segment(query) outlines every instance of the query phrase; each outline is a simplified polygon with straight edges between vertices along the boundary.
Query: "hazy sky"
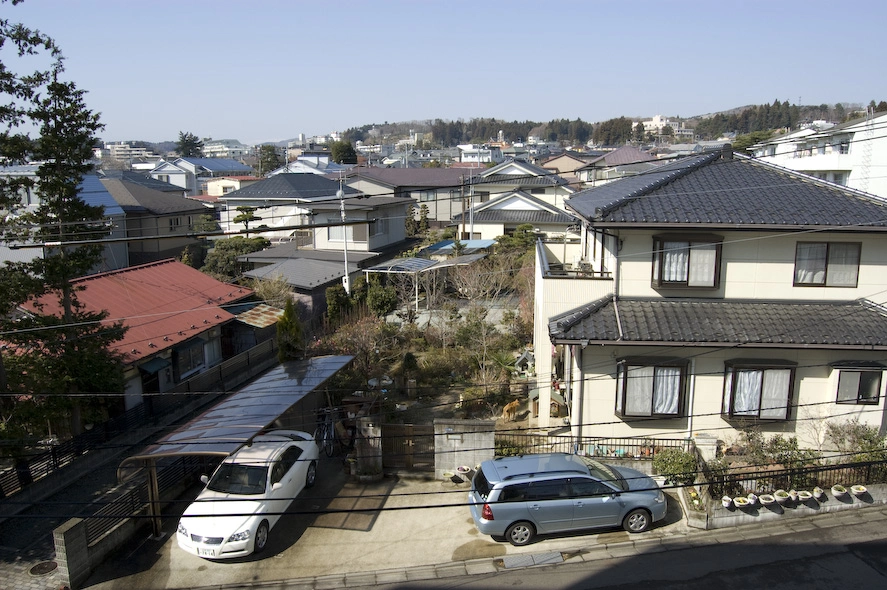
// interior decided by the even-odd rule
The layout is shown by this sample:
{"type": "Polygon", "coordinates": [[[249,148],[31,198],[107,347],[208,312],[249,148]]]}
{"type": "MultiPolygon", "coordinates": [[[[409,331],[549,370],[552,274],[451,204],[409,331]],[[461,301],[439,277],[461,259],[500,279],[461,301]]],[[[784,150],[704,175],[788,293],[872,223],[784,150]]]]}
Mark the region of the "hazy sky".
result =
{"type": "Polygon", "coordinates": [[[232,138],[249,144],[322,134],[371,123],[484,117],[542,122],[557,118],[600,121],[615,117],[690,116],[779,99],[803,104],[860,103],[887,100],[887,79],[883,65],[887,1],[862,0],[844,4],[832,0],[696,1],[498,0],[377,1],[167,0],[27,0],[21,5],[0,4],[0,16],[54,36],[67,58],[67,76],[87,92],[87,106],[101,114],[103,140],[176,140],[180,130],[215,139],[232,138]]]}

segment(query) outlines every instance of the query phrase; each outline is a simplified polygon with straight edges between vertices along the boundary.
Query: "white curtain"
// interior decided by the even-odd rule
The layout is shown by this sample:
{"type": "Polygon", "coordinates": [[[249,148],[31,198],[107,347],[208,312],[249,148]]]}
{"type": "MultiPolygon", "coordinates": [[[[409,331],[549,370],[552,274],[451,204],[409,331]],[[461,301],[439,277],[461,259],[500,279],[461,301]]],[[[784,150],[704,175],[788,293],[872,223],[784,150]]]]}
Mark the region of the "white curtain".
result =
{"type": "Polygon", "coordinates": [[[762,398],[760,413],[760,418],[785,419],[787,413],[788,397],[791,373],[791,369],[769,369],[764,372],[762,398]]]}
{"type": "Polygon", "coordinates": [[[736,384],[733,402],[733,415],[757,415],[759,410],[759,403],[763,371],[759,370],[736,370],[736,384]]]}
{"type": "Polygon", "coordinates": [[[860,372],[856,371],[840,371],[837,398],[837,402],[856,402],[859,396],[860,372]]]}
{"type": "Polygon", "coordinates": [[[663,243],[663,273],[662,280],[665,282],[686,282],[687,280],[689,249],[689,242],[670,242],[668,241],[663,243]]]}
{"type": "Polygon", "coordinates": [[[717,244],[694,244],[690,250],[689,259],[689,273],[688,286],[703,287],[713,287],[715,284],[715,273],[717,244]]]}
{"type": "Polygon", "coordinates": [[[859,245],[851,243],[833,243],[829,245],[828,256],[828,263],[827,284],[830,286],[857,286],[859,262],[859,245]]]}
{"type": "Polygon", "coordinates": [[[653,376],[653,367],[629,366],[627,373],[626,404],[626,414],[647,416],[651,414],[652,406],[653,376]]]}
{"type": "Polygon", "coordinates": [[[795,283],[800,284],[824,284],[825,279],[826,261],[826,253],[827,247],[825,243],[798,243],[797,250],[795,270],[795,283]]]}
{"type": "Polygon", "coordinates": [[[654,386],[653,403],[653,412],[656,414],[677,414],[680,389],[681,368],[675,367],[661,367],[656,370],[654,386]]]}

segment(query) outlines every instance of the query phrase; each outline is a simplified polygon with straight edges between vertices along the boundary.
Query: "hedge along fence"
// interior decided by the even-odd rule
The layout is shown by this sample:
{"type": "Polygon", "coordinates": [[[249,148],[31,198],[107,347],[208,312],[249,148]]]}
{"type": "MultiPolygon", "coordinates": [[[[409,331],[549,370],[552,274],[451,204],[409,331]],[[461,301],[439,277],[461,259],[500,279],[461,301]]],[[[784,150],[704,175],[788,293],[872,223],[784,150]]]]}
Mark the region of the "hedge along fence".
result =
{"type": "Polygon", "coordinates": [[[811,465],[799,468],[775,468],[771,466],[743,467],[737,470],[713,469],[704,462],[700,460],[705,485],[711,498],[719,498],[726,495],[732,497],[749,493],[768,494],[780,489],[787,490],[811,490],[816,486],[826,489],[837,483],[847,486],[859,484],[887,483],[887,461],[876,461],[821,465],[811,465]]]}

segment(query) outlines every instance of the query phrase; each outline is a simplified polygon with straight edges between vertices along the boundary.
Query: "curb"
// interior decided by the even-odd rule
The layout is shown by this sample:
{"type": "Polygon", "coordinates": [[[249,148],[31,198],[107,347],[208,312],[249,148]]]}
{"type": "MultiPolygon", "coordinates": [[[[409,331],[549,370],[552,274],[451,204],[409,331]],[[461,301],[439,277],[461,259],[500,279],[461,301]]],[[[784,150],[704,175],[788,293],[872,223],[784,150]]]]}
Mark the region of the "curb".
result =
{"type": "Polygon", "coordinates": [[[723,528],[706,530],[690,528],[680,533],[652,535],[641,539],[591,545],[573,550],[541,551],[537,554],[519,554],[512,556],[527,564],[509,566],[503,557],[478,559],[409,568],[397,568],[366,572],[347,573],[292,579],[195,587],[191,590],[234,590],[241,589],[332,590],[344,587],[365,587],[476,575],[489,575],[509,570],[533,567],[550,567],[565,563],[595,562],[608,559],[687,549],[706,544],[726,544],[759,539],[785,533],[793,533],[852,525],[864,516],[869,521],[887,521],[887,505],[874,505],[846,511],[817,514],[804,519],[794,519],[777,522],[743,524],[728,530],[723,528]],[[560,554],[560,559],[555,559],[553,554],[560,554]]]}

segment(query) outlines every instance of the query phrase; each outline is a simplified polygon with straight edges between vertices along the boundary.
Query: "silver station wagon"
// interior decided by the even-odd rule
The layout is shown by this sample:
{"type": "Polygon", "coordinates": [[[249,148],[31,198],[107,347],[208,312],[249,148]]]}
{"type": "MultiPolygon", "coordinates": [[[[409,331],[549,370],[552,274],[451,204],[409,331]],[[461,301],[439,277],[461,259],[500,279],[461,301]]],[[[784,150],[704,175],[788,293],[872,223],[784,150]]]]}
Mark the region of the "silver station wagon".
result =
{"type": "Polygon", "coordinates": [[[637,533],[646,531],[652,523],[664,518],[667,510],[666,496],[650,477],[636,470],[604,464],[585,456],[560,453],[552,453],[497,458],[483,462],[473,478],[469,501],[474,522],[480,532],[498,538],[504,537],[514,546],[528,545],[537,535],[603,527],[623,527],[627,532],[637,533]]]}

